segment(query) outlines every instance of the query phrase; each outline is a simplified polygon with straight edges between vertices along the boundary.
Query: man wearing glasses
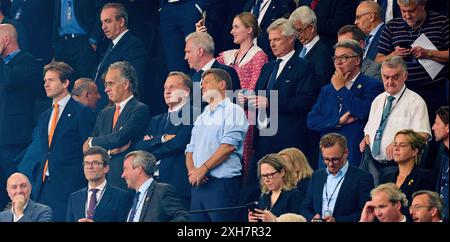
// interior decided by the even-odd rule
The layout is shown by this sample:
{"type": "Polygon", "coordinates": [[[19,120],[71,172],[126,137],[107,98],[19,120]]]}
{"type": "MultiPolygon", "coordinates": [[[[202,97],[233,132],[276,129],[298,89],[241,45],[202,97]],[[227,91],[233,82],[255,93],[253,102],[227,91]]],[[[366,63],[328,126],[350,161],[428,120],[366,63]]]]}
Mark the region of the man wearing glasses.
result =
{"type": "Polygon", "coordinates": [[[443,222],[443,206],[442,201],[438,193],[431,191],[425,190],[415,191],[412,196],[413,198],[411,205],[409,209],[411,215],[414,222],[443,222]]]}
{"type": "MultiPolygon", "coordinates": [[[[363,74],[360,72],[363,53],[363,50],[357,41],[351,40],[345,40],[336,44],[333,59],[336,70],[331,80],[331,83],[324,87],[322,89],[318,99],[312,110],[308,115],[307,124],[309,129],[320,132],[322,136],[330,132],[335,132],[341,134],[348,139],[349,161],[352,165],[359,166],[361,158],[361,153],[359,149],[359,143],[363,136],[363,130],[368,118],[371,103],[376,96],[383,92],[383,87],[380,82],[363,74]]],[[[324,167],[324,165],[319,164],[319,167],[324,167]]]]}
{"type": "Polygon", "coordinates": [[[347,139],[343,135],[335,133],[331,133],[322,137],[320,141],[320,147],[324,163],[327,167],[324,169],[320,169],[314,172],[311,179],[302,208],[301,213],[309,221],[338,222],[357,222],[360,216],[360,212],[363,208],[365,203],[370,199],[370,190],[374,187],[372,178],[370,174],[360,169],[349,164],[348,157],[347,139]]]}
{"type": "Polygon", "coordinates": [[[105,149],[95,146],[88,149],[84,154],[84,159],[83,163],[85,177],[88,182],[88,186],[73,193],[69,197],[66,222],[124,222],[126,220],[131,203],[131,193],[111,185],[107,183],[106,176],[109,170],[109,165],[110,157],[105,149]]]}
{"type": "Polygon", "coordinates": [[[356,10],[355,20],[354,24],[366,35],[365,40],[364,54],[364,58],[368,58],[374,60],[378,51],[377,50],[377,44],[379,40],[381,33],[384,28],[384,22],[382,21],[381,10],[380,6],[374,1],[362,1],[359,5],[356,10]]]}

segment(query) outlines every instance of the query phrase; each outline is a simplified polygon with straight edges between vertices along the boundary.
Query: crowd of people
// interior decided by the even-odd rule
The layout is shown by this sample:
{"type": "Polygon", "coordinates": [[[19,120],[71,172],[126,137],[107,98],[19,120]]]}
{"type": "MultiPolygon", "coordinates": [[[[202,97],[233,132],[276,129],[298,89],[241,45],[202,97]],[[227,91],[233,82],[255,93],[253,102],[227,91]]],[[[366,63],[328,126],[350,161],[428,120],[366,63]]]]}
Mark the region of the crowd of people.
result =
{"type": "Polygon", "coordinates": [[[0,0],[0,9],[0,188],[0,222],[166,222],[231,222],[235,221],[264,222],[292,221],[313,222],[448,222],[449,116],[448,103],[449,35],[448,1],[414,0],[379,1],[323,0],[162,0],[158,1],[136,0],[0,0]]]}

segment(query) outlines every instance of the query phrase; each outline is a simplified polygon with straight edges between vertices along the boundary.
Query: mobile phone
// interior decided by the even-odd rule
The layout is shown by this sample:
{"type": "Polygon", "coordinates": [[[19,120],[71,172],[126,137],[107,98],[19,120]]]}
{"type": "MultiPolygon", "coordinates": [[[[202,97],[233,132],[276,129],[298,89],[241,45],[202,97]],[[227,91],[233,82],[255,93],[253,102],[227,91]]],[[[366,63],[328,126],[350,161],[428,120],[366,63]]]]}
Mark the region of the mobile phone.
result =
{"type": "Polygon", "coordinates": [[[255,209],[258,208],[258,203],[256,202],[250,202],[252,203],[247,203],[246,205],[248,210],[254,213],[256,213],[255,209]]]}
{"type": "Polygon", "coordinates": [[[409,42],[401,42],[397,45],[402,48],[411,49],[411,44],[410,46],[409,42]]]}
{"type": "Polygon", "coordinates": [[[203,19],[202,23],[203,21],[203,26],[206,26],[206,11],[203,11],[201,15],[202,15],[202,21],[203,19]]]}

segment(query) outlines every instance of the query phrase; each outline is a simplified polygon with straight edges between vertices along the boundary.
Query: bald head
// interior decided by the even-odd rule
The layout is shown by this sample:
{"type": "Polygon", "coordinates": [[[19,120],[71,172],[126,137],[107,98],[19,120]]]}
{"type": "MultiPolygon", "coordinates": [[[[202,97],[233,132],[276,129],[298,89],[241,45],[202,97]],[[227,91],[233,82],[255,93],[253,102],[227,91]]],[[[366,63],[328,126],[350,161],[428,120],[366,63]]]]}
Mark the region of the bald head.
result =
{"type": "Polygon", "coordinates": [[[359,5],[356,10],[355,23],[365,34],[368,34],[376,27],[382,22],[381,15],[381,9],[377,2],[373,1],[362,1],[359,5]]]}
{"type": "Polygon", "coordinates": [[[8,178],[7,183],[8,186],[13,180],[22,180],[26,181],[27,184],[31,185],[30,181],[29,181],[28,177],[21,173],[14,173],[8,178]]]}
{"type": "Polygon", "coordinates": [[[17,32],[14,26],[10,24],[0,24],[0,49],[2,57],[5,57],[12,52],[18,49],[19,48],[17,40],[17,32]]]}
{"type": "Polygon", "coordinates": [[[24,174],[20,173],[14,173],[9,177],[7,181],[7,185],[6,189],[11,200],[11,201],[15,201],[16,197],[20,196],[25,202],[29,199],[31,192],[31,185],[28,178],[24,174]]]}
{"type": "Polygon", "coordinates": [[[0,24],[0,35],[3,36],[8,36],[17,40],[17,32],[14,26],[10,24],[0,24]]]}

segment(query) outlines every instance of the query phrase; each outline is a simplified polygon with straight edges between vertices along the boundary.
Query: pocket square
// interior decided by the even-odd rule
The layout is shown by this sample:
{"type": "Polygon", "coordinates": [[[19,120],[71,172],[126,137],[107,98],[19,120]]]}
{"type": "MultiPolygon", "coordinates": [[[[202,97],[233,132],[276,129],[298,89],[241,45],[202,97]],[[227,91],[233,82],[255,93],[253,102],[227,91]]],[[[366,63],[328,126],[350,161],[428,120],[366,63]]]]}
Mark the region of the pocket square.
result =
{"type": "Polygon", "coordinates": [[[285,80],[285,83],[290,83],[292,81],[290,80],[285,80]]]}

